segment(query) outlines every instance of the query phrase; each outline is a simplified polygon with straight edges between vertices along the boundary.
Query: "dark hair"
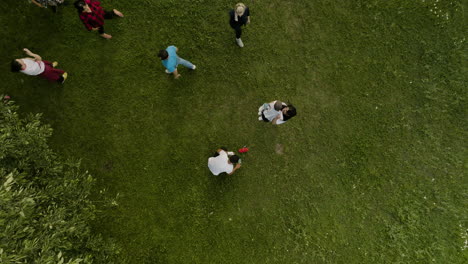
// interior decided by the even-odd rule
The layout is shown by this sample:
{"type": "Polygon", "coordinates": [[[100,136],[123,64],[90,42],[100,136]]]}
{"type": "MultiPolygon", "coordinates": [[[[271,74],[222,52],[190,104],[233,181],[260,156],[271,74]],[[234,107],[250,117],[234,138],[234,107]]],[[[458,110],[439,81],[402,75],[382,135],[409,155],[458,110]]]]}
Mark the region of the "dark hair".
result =
{"type": "Polygon", "coordinates": [[[287,104],[288,109],[284,115],[283,116],[283,121],[286,121],[293,117],[297,115],[296,109],[293,105],[289,104],[288,106],[287,104]]]}
{"type": "Polygon", "coordinates": [[[233,155],[229,157],[229,161],[234,164],[237,164],[238,163],[240,158],[236,155],[233,155]]]}
{"type": "Polygon", "coordinates": [[[86,4],[84,0],[78,0],[74,2],[74,5],[75,7],[78,11],[80,13],[84,11],[84,7],[86,4]]]}
{"type": "Polygon", "coordinates": [[[22,68],[21,62],[20,64],[17,60],[13,60],[11,63],[11,71],[14,72],[19,72],[22,68]]]}
{"type": "Polygon", "coordinates": [[[164,60],[168,58],[168,56],[169,56],[167,51],[165,50],[160,50],[158,54],[158,57],[162,59],[160,60],[164,60]]]}

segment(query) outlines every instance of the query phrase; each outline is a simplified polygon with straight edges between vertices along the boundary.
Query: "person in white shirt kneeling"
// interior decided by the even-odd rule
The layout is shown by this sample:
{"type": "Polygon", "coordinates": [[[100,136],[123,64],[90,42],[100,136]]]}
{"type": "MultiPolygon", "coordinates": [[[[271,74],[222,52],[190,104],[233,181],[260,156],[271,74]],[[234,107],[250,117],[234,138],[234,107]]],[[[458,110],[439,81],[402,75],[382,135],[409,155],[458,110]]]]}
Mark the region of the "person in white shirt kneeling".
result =
{"type": "Polygon", "coordinates": [[[208,166],[213,175],[217,176],[222,173],[226,173],[232,175],[235,171],[241,167],[241,161],[239,157],[232,152],[228,152],[226,148],[219,148],[213,157],[208,158],[208,166]]]}

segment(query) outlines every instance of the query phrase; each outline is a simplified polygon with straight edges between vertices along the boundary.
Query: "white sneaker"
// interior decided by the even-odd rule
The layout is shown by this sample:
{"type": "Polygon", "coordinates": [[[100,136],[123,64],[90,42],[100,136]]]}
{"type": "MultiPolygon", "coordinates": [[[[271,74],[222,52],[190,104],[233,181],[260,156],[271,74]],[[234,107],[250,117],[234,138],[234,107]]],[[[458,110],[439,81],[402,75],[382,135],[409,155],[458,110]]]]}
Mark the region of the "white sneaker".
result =
{"type": "Polygon", "coordinates": [[[264,109],[264,105],[263,105],[259,107],[258,111],[258,115],[261,115],[264,109]]]}
{"type": "Polygon", "coordinates": [[[196,69],[196,65],[193,65],[192,70],[195,70],[196,69]]]}
{"type": "Polygon", "coordinates": [[[171,74],[166,68],[165,73],[170,74],[171,74]]]}
{"type": "Polygon", "coordinates": [[[264,121],[263,120],[262,116],[259,116],[258,120],[260,121],[264,121]]]}
{"type": "Polygon", "coordinates": [[[242,48],[243,46],[244,48],[244,45],[241,39],[242,38],[236,38],[236,42],[238,46],[242,48]]]}

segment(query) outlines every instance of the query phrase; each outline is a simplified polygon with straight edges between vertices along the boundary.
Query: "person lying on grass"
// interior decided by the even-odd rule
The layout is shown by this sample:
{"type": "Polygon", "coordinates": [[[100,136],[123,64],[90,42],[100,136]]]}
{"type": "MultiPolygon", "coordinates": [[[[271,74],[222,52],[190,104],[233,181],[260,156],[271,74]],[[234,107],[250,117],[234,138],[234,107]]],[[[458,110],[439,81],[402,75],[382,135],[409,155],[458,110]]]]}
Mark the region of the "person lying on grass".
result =
{"type": "Polygon", "coordinates": [[[39,76],[48,80],[52,82],[58,82],[63,83],[68,76],[66,72],[60,69],[55,68],[58,64],[58,62],[54,62],[52,63],[48,61],[42,60],[41,56],[33,53],[28,49],[24,47],[23,51],[29,56],[28,58],[16,59],[11,62],[11,72],[21,72],[27,75],[39,76]]]}
{"type": "Polygon", "coordinates": [[[157,56],[161,59],[163,66],[167,69],[164,71],[168,74],[173,74],[175,79],[177,79],[181,76],[178,72],[177,67],[180,64],[192,70],[196,70],[196,65],[194,65],[189,61],[185,60],[181,58],[177,55],[178,48],[172,45],[168,47],[164,50],[160,50],[157,56]]]}
{"type": "Polygon", "coordinates": [[[276,125],[279,125],[284,123],[296,115],[296,108],[291,104],[287,104],[278,100],[272,102],[263,104],[259,109],[258,113],[259,117],[258,120],[266,122],[271,122],[276,125]]]}
{"type": "Polygon", "coordinates": [[[78,0],[74,2],[74,7],[78,10],[79,16],[81,20],[85,26],[89,31],[93,30],[94,31],[98,31],[101,37],[109,39],[113,37],[109,34],[105,33],[104,28],[104,19],[111,19],[116,16],[123,17],[123,14],[119,11],[115,9],[111,11],[107,11],[102,8],[100,2],[96,0],[78,0]]]}
{"type": "Polygon", "coordinates": [[[226,173],[232,175],[235,171],[241,167],[240,161],[241,161],[239,157],[232,152],[228,152],[226,148],[219,148],[213,156],[208,159],[208,166],[213,175],[217,176],[222,173],[226,173]]]}

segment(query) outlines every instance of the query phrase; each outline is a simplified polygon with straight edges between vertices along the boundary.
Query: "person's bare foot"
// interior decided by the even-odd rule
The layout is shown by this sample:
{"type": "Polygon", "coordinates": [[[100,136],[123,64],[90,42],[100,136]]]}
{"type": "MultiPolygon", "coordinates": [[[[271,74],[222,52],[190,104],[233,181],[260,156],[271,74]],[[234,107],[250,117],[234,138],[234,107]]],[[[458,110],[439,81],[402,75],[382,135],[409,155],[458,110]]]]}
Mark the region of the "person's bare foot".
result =
{"type": "Polygon", "coordinates": [[[104,33],[100,35],[102,36],[101,37],[105,38],[106,39],[111,39],[112,37],[110,34],[104,33]]]}
{"type": "Polygon", "coordinates": [[[120,17],[124,17],[124,15],[119,11],[115,9],[113,9],[114,14],[120,17]]]}

